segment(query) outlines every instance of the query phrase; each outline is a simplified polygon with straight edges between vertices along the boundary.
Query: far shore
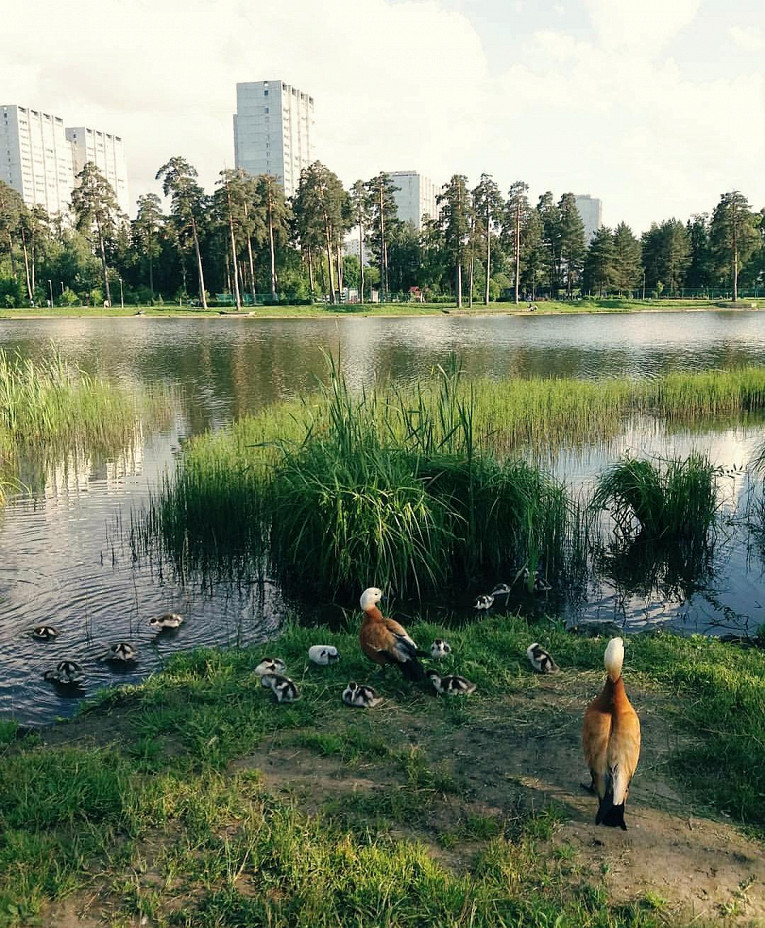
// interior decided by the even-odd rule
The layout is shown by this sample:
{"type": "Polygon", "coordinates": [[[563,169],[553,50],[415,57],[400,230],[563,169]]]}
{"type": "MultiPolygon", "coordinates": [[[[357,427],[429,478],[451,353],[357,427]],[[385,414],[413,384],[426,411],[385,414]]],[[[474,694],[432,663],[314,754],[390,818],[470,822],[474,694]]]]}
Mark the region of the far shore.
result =
{"type": "Polygon", "coordinates": [[[378,316],[383,317],[457,315],[461,316],[512,315],[518,316],[611,313],[699,312],[706,311],[751,311],[765,308],[765,297],[741,299],[735,302],[724,300],[689,300],[677,299],[655,300],[595,299],[565,301],[542,300],[534,303],[534,309],[530,311],[528,301],[515,302],[474,303],[472,307],[465,304],[458,308],[456,303],[391,303],[286,305],[245,307],[238,313],[233,307],[212,307],[205,309],[168,303],[160,306],[131,306],[108,308],[99,307],[9,308],[0,309],[0,319],[17,319],[151,317],[276,319],[281,318],[329,318],[378,316]]]}

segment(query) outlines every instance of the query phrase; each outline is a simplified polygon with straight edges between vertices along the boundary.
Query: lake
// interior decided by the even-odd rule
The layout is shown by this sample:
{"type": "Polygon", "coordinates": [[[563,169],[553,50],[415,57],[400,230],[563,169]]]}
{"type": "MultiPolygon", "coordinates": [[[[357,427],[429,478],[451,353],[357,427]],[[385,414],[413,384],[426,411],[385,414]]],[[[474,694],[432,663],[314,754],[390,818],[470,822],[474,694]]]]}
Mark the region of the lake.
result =
{"type": "MultiPolygon", "coordinates": [[[[189,580],[184,585],[156,561],[136,561],[125,539],[131,522],[177,457],[185,438],[281,400],[309,392],[326,373],[324,352],[337,356],[348,383],[356,387],[381,382],[409,383],[426,376],[455,351],[469,376],[565,376],[595,379],[622,376],[649,378],[674,370],[696,371],[765,363],[765,313],[721,312],[530,316],[367,318],[292,320],[151,318],[0,320],[0,347],[34,357],[43,355],[52,341],[67,360],[127,385],[167,384],[178,390],[172,425],[158,434],[143,434],[129,447],[105,459],[83,453],[46,464],[44,484],[33,496],[14,496],[0,516],[0,716],[36,724],[74,711],[78,702],[42,681],[43,671],[67,656],[83,664],[88,674],[87,693],[116,681],[135,682],[156,668],[173,652],[203,644],[235,646],[264,640],[277,632],[286,610],[278,589],[268,584],[189,580]],[[134,641],[141,655],[136,666],[120,674],[97,659],[111,641],[134,641]],[[177,632],[154,637],[148,625],[149,617],[167,611],[183,612],[186,622],[177,632]],[[40,623],[55,624],[61,635],[52,643],[33,642],[28,630],[40,623]]],[[[606,619],[634,629],[667,625],[686,631],[751,632],[765,621],[762,554],[740,525],[726,524],[712,560],[690,584],[665,577],[654,587],[601,575],[593,578],[575,601],[557,590],[527,605],[530,611],[560,610],[570,622],[606,619]]],[[[700,450],[733,472],[723,480],[726,514],[732,515],[751,488],[744,469],[765,438],[761,424],[670,434],[656,424],[635,422],[607,446],[565,450],[547,463],[576,488],[584,486],[624,449],[664,456],[700,450]]],[[[322,604],[323,614],[337,617],[357,603],[322,604]]]]}

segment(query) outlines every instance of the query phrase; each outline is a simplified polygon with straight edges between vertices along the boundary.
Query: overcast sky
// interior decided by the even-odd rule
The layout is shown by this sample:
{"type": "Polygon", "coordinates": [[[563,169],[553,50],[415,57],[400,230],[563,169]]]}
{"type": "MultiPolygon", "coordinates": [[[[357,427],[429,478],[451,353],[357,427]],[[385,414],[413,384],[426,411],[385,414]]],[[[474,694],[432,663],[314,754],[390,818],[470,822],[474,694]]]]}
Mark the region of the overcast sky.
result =
{"type": "Polygon", "coordinates": [[[542,191],[586,193],[602,198],[604,221],[611,226],[624,219],[638,232],[655,220],[712,210],[722,191],[741,189],[757,209],[765,206],[765,3],[760,0],[323,0],[71,0],[38,0],[14,4],[13,16],[4,18],[0,81],[0,104],[26,105],[62,116],[68,125],[90,125],[124,136],[127,151],[131,200],[156,187],[156,169],[173,154],[185,155],[198,169],[203,183],[210,188],[223,166],[233,167],[233,118],[236,81],[281,79],[314,95],[317,155],[348,184],[383,170],[419,170],[440,185],[454,172],[466,173],[472,186],[483,172],[491,173],[504,191],[517,179],[526,180],[535,199],[542,191]]]}

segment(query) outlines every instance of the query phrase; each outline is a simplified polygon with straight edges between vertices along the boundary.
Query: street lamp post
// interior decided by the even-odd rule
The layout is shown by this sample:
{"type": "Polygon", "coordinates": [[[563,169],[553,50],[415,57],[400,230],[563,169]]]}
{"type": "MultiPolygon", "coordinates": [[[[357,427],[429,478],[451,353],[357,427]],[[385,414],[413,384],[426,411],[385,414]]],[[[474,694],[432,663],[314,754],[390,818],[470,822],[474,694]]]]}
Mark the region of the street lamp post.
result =
{"type": "Polygon", "coordinates": [[[50,305],[52,309],[54,305],[53,294],[52,282],[51,279],[48,279],[49,288],[50,294],[50,305]]]}
{"type": "Polygon", "coordinates": [[[120,297],[121,307],[124,311],[124,305],[123,282],[121,276],[119,279],[120,289],[120,297]]]}

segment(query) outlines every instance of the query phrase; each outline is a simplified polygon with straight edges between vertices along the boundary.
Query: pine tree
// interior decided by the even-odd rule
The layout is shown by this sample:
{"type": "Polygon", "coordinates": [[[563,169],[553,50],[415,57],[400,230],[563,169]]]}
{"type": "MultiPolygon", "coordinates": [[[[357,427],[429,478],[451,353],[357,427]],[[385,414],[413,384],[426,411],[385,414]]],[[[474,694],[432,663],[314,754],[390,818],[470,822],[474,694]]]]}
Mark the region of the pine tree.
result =
{"type": "Polygon", "coordinates": [[[76,228],[87,236],[95,234],[96,239],[94,245],[97,249],[101,261],[105,295],[108,306],[112,305],[108,274],[106,251],[106,241],[114,239],[121,215],[114,190],[93,162],[87,162],[76,178],[77,185],[71,195],[71,206],[76,218],[76,228]]]}
{"type": "Polygon", "coordinates": [[[617,225],[613,235],[614,254],[613,261],[614,271],[613,286],[620,293],[631,293],[639,284],[643,275],[641,248],[640,243],[634,235],[630,227],[626,223],[622,222],[617,225]]]}
{"type": "Polygon", "coordinates": [[[471,225],[472,205],[467,185],[467,178],[463,175],[453,175],[449,182],[442,188],[442,193],[438,195],[437,200],[441,207],[439,222],[443,235],[445,250],[451,261],[455,274],[455,291],[457,307],[462,307],[462,274],[466,248],[471,225]]]}
{"type": "Polygon", "coordinates": [[[732,281],[734,303],[738,298],[738,281],[740,270],[747,262],[758,246],[758,235],[756,229],[756,221],[746,197],[737,190],[722,195],[712,217],[710,235],[712,251],[718,271],[722,274],[729,275],[732,281]]]}

